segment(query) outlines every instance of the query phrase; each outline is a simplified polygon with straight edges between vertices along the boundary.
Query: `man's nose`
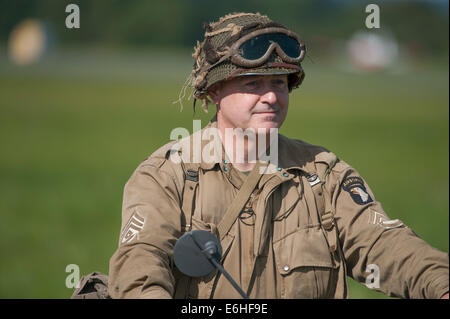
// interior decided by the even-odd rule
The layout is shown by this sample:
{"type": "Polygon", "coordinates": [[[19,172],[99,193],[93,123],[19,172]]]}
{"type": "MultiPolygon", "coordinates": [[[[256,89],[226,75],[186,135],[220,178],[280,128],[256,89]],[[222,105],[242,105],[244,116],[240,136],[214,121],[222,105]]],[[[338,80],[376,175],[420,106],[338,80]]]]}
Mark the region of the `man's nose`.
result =
{"type": "Polygon", "coordinates": [[[271,89],[267,89],[262,95],[261,98],[261,102],[266,103],[270,105],[272,105],[276,103],[277,101],[277,97],[275,91],[271,89]]]}

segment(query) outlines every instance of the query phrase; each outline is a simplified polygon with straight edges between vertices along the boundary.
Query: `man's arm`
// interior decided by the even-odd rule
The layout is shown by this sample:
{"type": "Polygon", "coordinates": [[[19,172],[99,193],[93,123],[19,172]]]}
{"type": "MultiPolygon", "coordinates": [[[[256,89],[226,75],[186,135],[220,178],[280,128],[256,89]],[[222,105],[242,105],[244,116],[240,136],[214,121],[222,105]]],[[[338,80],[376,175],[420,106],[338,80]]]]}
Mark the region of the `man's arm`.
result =
{"type": "Polygon", "coordinates": [[[171,271],[173,246],[180,235],[181,226],[180,191],[181,186],[167,167],[165,159],[149,159],[138,167],[125,186],[123,203],[122,220],[122,228],[118,248],[110,260],[109,287],[110,294],[114,298],[172,298],[174,291],[175,281],[171,271]]]}
{"type": "Polygon", "coordinates": [[[354,279],[364,284],[368,280],[371,288],[382,292],[390,296],[405,298],[430,298],[437,299],[449,292],[449,269],[448,254],[440,251],[430,246],[399,220],[391,220],[384,211],[380,203],[378,203],[369,187],[356,171],[343,161],[337,164],[328,178],[332,185],[330,190],[333,195],[333,205],[340,238],[340,243],[344,253],[347,265],[348,273],[354,279]]]}

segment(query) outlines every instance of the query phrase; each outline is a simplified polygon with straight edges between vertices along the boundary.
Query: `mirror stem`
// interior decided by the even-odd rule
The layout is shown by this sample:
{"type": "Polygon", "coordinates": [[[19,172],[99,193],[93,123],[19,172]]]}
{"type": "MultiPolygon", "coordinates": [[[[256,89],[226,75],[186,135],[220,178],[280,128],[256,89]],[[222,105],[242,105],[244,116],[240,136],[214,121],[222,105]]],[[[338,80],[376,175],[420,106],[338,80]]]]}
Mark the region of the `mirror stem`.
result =
{"type": "Polygon", "coordinates": [[[249,298],[223,267],[217,259],[218,258],[215,258],[217,254],[217,245],[212,241],[208,241],[205,245],[205,249],[203,250],[202,251],[211,263],[229,280],[232,285],[239,293],[244,299],[249,299],[249,298]]]}

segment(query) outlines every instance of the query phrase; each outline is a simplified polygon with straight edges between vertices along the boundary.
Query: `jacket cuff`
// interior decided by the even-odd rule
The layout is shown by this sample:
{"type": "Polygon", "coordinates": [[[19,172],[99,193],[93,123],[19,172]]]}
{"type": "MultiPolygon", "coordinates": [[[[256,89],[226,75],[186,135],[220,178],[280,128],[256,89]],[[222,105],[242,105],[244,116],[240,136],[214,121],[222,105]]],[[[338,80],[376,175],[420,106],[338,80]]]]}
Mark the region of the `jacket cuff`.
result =
{"type": "Polygon", "coordinates": [[[158,286],[155,285],[150,287],[143,292],[139,297],[141,299],[173,299],[171,295],[164,289],[162,287],[158,286]]]}
{"type": "Polygon", "coordinates": [[[432,289],[429,294],[428,298],[433,299],[439,299],[444,295],[449,292],[449,277],[448,275],[446,276],[441,276],[431,282],[430,287],[432,289]]]}

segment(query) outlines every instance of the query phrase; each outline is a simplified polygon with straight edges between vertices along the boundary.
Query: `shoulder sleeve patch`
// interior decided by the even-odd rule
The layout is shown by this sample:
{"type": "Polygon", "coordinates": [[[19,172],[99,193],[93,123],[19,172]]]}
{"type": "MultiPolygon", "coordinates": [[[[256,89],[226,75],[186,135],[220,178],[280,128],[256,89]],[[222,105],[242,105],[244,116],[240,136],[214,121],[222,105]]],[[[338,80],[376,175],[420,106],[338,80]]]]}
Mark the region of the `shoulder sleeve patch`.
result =
{"type": "Polygon", "coordinates": [[[364,185],[364,181],[360,177],[354,176],[350,176],[345,179],[342,183],[342,189],[343,189],[349,193],[354,202],[360,205],[364,205],[373,201],[366,189],[364,185]]]}

